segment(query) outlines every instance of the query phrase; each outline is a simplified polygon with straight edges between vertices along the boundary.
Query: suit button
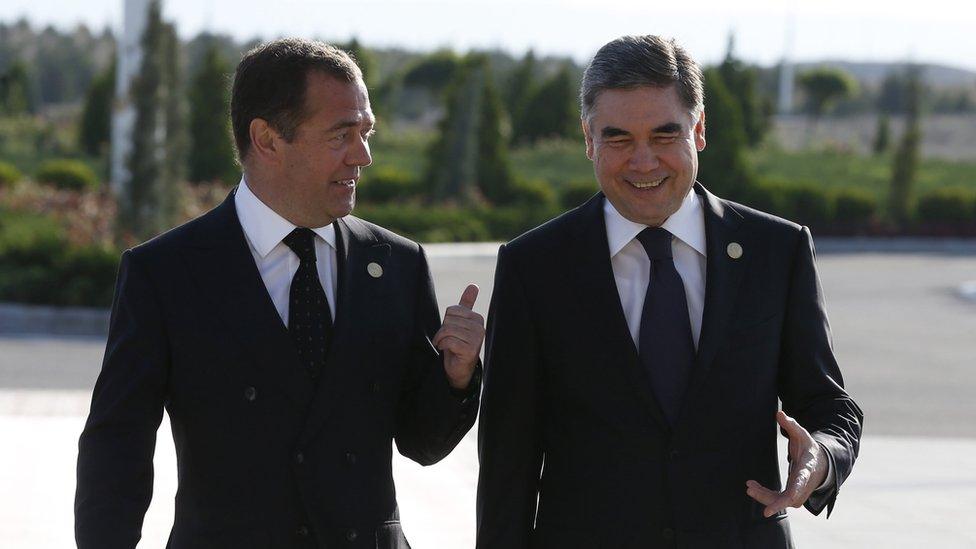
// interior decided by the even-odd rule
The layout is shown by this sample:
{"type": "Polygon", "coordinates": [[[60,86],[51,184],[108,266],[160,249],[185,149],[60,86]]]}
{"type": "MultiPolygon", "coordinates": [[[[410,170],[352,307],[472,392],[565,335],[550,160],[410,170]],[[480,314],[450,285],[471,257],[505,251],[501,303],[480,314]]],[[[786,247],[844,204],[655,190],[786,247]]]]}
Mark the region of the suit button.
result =
{"type": "Polygon", "coordinates": [[[669,456],[672,460],[676,459],[680,457],[680,452],[677,450],[672,449],[669,454],[669,456]]]}
{"type": "Polygon", "coordinates": [[[304,455],[302,452],[298,452],[295,456],[295,460],[297,464],[301,464],[304,463],[304,455]]]}
{"type": "Polygon", "coordinates": [[[669,528],[664,528],[661,533],[663,538],[667,540],[673,540],[675,536],[675,533],[673,529],[669,528]]]}
{"type": "Polygon", "coordinates": [[[345,457],[347,462],[348,463],[352,465],[356,464],[357,460],[357,456],[355,453],[351,452],[347,452],[345,457]]]}
{"type": "Polygon", "coordinates": [[[244,396],[247,401],[252,402],[256,400],[256,389],[250,386],[245,389],[244,396]]]}
{"type": "Polygon", "coordinates": [[[309,535],[309,531],[308,527],[304,526],[300,526],[296,531],[296,534],[301,537],[306,537],[309,535]]]}
{"type": "Polygon", "coordinates": [[[354,542],[358,537],[358,533],[355,529],[351,529],[346,532],[346,536],[347,541],[352,542],[354,542]]]}

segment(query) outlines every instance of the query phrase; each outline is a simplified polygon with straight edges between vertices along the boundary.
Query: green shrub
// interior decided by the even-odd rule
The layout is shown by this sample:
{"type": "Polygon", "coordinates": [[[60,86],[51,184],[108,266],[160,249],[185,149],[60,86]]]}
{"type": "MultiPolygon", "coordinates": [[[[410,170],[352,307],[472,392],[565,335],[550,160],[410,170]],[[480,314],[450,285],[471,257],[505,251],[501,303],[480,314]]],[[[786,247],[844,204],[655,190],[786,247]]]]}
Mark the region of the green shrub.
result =
{"type": "Polygon", "coordinates": [[[391,204],[387,205],[362,207],[357,210],[356,215],[409,238],[422,242],[470,242],[487,240],[490,234],[484,223],[472,210],[449,207],[427,207],[416,205],[391,204]]]}
{"type": "Polygon", "coordinates": [[[560,204],[565,211],[579,206],[591,198],[599,189],[598,183],[591,180],[578,180],[567,183],[561,190],[560,195],[560,204]]]}
{"type": "Polygon", "coordinates": [[[919,221],[930,223],[942,223],[955,224],[976,222],[976,193],[971,189],[959,187],[945,187],[928,192],[919,197],[916,207],[916,214],[919,221]]]}
{"type": "Polygon", "coordinates": [[[816,229],[826,227],[831,219],[831,205],[830,196],[826,190],[818,185],[806,182],[791,182],[775,179],[768,179],[743,191],[744,202],[752,207],[816,229]]]}
{"type": "Polygon", "coordinates": [[[407,200],[422,197],[423,189],[418,181],[409,175],[391,167],[384,167],[367,171],[357,186],[357,200],[365,204],[385,204],[390,202],[407,200]]]}
{"type": "Polygon", "coordinates": [[[18,182],[22,177],[21,172],[13,165],[6,162],[0,161],[0,188],[12,185],[18,182]]]}
{"type": "Polygon", "coordinates": [[[549,208],[553,206],[557,203],[557,197],[556,193],[550,184],[543,180],[529,179],[517,179],[513,184],[511,189],[512,197],[511,204],[529,208],[549,208]]]}
{"type": "Polygon", "coordinates": [[[877,215],[878,201],[871,192],[858,188],[846,188],[837,190],[834,196],[834,219],[836,223],[848,225],[862,225],[871,221],[877,215]]]}
{"type": "Polygon", "coordinates": [[[67,159],[55,159],[43,162],[38,168],[35,178],[39,183],[50,184],[61,189],[78,191],[92,189],[98,187],[98,178],[92,169],[82,161],[67,159]]]}
{"type": "Polygon", "coordinates": [[[108,248],[92,246],[79,248],[70,246],[63,229],[55,220],[41,215],[21,212],[0,212],[0,301],[61,306],[86,306],[105,307],[110,306],[119,259],[119,251],[108,248]]]}

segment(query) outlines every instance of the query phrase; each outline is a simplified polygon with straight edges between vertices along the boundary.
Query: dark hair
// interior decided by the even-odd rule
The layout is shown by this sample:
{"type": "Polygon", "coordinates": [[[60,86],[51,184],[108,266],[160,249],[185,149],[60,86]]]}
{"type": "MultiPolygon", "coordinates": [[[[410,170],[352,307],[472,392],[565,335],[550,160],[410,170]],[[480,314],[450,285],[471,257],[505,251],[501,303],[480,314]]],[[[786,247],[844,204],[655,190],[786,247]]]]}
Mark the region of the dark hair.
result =
{"type": "Polygon", "coordinates": [[[305,104],[307,74],[312,70],[319,71],[345,82],[354,82],[362,79],[362,73],[351,56],[346,52],[322,42],[297,38],[284,38],[260,45],[246,53],[237,67],[232,88],[231,113],[233,132],[239,160],[243,163],[251,146],[249,131],[251,121],[256,118],[263,119],[289,142],[293,139],[297,128],[306,119],[305,104]]]}
{"type": "Polygon", "coordinates": [[[584,72],[580,95],[582,117],[587,119],[600,93],[607,89],[630,89],[647,86],[662,87],[674,85],[683,104],[693,111],[703,108],[704,93],[702,72],[700,67],[674,39],[666,39],[653,35],[624,36],[610,42],[600,48],[584,72]]]}

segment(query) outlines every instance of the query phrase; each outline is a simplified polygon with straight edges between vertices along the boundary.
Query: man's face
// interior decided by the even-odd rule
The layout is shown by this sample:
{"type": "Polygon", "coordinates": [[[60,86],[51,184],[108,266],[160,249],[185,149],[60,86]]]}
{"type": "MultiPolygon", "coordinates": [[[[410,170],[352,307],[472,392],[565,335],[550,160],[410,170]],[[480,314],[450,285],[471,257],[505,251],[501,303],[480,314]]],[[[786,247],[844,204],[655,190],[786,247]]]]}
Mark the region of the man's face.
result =
{"type": "Polygon", "coordinates": [[[361,81],[347,83],[330,76],[313,71],[308,74],[305,104],[307,118],[298,127],[292,142],[282,144],[280,170],[281,192],[286,193],[289,206],[303,225],[312,227],[323,226],[352,212],[355,202],[355,188],[362,168],[372,164],[368,140],[373,131],[374,120],[365,86],[361,81]]]}
{"type": "Polygon", "coordinates": [[[599,93],[588,121],[583,122],[588,157],[593,161],[595,174],[601,188],[609,201],[626,219],[649,226],[659,226],[678,209],[696,179],[698,164],[697,153],[705,148],[704,127],[704,114],[696,116],[680,100],[674,86],[659,88],[650,86],[626,90],[610,89],[599,93]]]}

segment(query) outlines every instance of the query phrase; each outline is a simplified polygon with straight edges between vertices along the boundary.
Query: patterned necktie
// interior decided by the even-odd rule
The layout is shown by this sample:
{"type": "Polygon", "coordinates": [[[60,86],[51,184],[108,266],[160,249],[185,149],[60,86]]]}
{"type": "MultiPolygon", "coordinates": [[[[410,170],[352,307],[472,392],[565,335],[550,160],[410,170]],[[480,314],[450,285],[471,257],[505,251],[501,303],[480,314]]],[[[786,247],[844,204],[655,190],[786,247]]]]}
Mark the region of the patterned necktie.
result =
{"type": "Polygon", "coordinates": [[[284,243],[300,258],[300,264],[291,282],[288,321],[288,329],[301,359],[313,380],[317,379],[323,368],[332,333],[332,316],[327,297],[321,285],[316,266],[316,257],[314,245],[314,234],[309,228],[296,228],[284,239],[284,243]]]}
{"type": "Polygon", "coordinates": [[[669,423],[673,426],[677,418],[693,367],[695,353],[685,293],[682,280],[674,265],[671,248],[672,234],[665,229],[648,227],[636,236],[650,258],[650,276],[642,313],[639,336],[639,358],[649,376],[654,393],[669,423]]]}

